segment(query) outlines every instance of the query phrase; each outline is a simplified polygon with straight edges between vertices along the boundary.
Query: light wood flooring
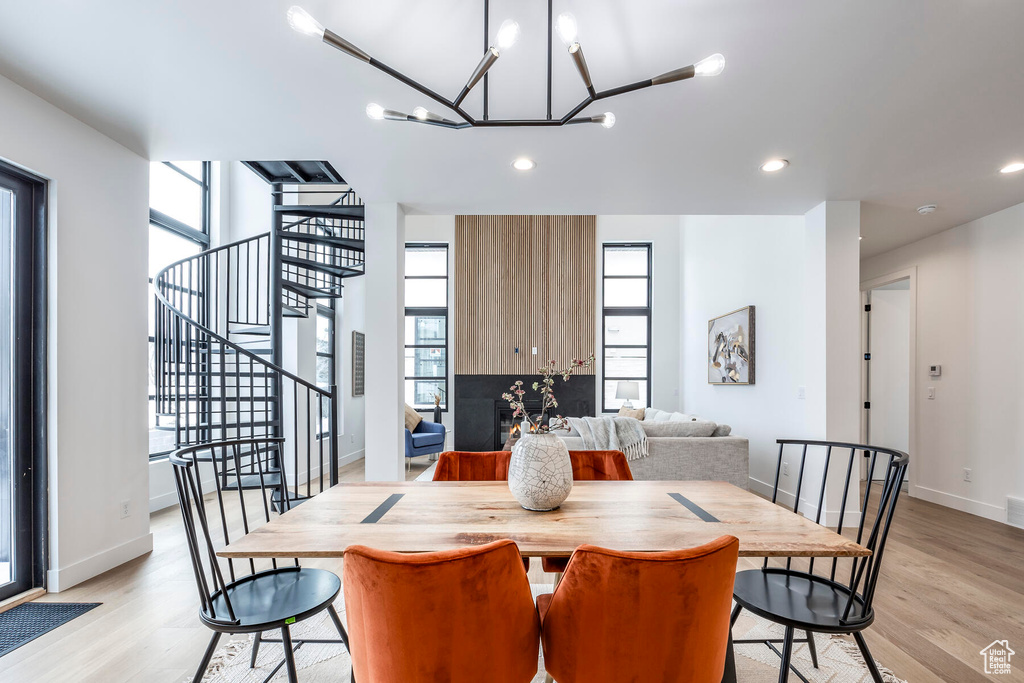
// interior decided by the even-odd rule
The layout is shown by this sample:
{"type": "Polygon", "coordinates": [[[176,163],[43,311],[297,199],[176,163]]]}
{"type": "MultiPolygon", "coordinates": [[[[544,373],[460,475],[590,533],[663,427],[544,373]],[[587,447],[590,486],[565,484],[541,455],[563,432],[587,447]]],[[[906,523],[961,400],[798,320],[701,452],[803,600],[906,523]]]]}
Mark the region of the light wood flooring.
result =
{"type": "MultiPolygon", "coordinates": [[[[995,680],[983,674],[980,650],[996,639],[1006,639],[1018,653],[1012,676],[997,677],[1001,681],[1024,681],[1024,531],[905,496],[901,501],[886,552],[875,604],[878,617],[866,636],[876,658],[911,683],[951,682],[971,683],[995,680]]],[[[36,683],[53,681],[119,683],[179,683],[194,671],[211,633],[198,622],[196,589],[186,554],[177,507],[151,515],[155,551],[62,593],[44,596],[41,600],[59,602],[103,602],[97,608],[0,659],[0,680],[4,683],[36,683]]],[[[362,462],[344,467],[341,474],[342,481],[362,481],[362,462]]],[[[531,571],[531,582],[549,581],[536,566],[531,571]]],[[[429,463],[416,464],[406,478],[416,478],[429,463]]],[[[306,562],[339,571],[339,562],[306,562]]],[[[741,560],[744,566],[757,566],[755,561],[741,560]]]]}

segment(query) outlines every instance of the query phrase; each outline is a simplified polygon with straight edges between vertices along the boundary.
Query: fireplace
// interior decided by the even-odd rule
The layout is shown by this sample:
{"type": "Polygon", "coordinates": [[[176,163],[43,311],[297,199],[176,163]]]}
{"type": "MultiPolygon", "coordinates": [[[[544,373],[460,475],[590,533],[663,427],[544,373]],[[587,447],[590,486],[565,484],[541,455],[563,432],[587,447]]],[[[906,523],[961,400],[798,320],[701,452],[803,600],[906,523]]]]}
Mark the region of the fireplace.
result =
{"type": "MultiPolygon", "coordinates": [[[[456,375],[454,383],[454,449],[462,451],[482,451],[501,450],[507,438],[512,425],[511,410],[501,396],[517,379],[533,381],[532,376],[490,375],[456,375]]],[[[555,388],[559,404],[558,413],[568,416],[581,416],[594,415],[596,383],[594,375],[575,375],[566,383],[558,381],[555,388]]],[[[531,414],[540,411],[540,399],[526,403],[531,414]]],[[[527,398],[532,392],[529,388],[527,398]]]]}

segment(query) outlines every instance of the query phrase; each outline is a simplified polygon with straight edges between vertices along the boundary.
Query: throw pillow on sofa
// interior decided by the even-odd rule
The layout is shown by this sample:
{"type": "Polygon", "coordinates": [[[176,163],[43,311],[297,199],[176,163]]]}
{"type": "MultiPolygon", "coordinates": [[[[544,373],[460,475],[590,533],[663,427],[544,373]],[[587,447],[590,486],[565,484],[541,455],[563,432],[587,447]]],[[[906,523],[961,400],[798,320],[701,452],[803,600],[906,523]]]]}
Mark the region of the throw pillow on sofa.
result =
{"type": "Polygon", "coordinates": [[[623,407],[618,410],[618,415],[633,418],[641,421],[645,419],[645,408],[635,409],[630,409],[623,407]]]}
{"type": "Polygon", "coordinates": [[[718,424],[712,436],[717,437],[723,437],[731,435],[731,426],[726,424],[718,424]]]}
{"type": "Polygon", "coordinates": [[[418,425],[422,420],[422,418],[412,407],[407,404],[405,404],[404,416],[405,428],[411,432],[415,430],[418,425]]]}

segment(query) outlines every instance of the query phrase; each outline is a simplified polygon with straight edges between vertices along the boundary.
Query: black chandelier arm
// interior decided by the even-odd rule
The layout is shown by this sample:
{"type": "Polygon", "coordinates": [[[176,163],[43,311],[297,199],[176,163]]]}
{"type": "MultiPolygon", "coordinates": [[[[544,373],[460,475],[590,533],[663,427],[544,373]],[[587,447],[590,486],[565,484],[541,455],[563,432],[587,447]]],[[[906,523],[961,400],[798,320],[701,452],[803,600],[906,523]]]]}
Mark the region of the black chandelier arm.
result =
{"type": "Polygon", "coordinates": [[[429,88],[412,79],[384,63],[372,57],[367,61],[370,65],[400,81],[458,114],[467,123],[472,125],[477,121],[470,115],[457,104],[429,88]]]}

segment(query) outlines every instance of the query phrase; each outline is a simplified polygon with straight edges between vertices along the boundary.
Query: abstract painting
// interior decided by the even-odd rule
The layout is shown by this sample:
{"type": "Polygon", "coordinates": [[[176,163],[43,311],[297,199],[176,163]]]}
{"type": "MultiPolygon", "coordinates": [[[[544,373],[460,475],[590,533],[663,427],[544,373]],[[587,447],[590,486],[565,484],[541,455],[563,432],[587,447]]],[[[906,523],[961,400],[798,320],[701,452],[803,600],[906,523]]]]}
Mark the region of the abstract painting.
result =
{"type": "Polygon", "coordinates": [[[708,384],[751,385],[755,383],[755,307],[751,305],[710,320],[708,328],[708,384]]]}

